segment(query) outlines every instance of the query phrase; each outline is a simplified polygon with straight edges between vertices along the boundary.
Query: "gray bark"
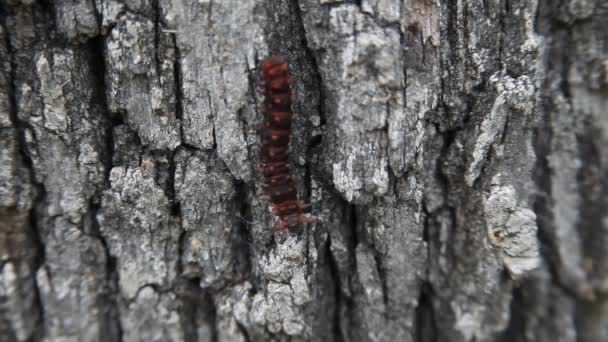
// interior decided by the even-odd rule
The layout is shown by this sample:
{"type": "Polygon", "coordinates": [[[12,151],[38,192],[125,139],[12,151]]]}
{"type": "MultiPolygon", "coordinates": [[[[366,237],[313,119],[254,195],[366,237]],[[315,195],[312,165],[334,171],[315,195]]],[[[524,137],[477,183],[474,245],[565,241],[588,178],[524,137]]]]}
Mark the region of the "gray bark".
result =
{"type": "Polygon", "coordinates": [[[276,340],[363,341],[608,341],[608,20],[608,2],[600,0],[362,0],[225,0],[101,0],[59,1],[4,0],[0,10],[0,341],[257,341],[276,340]],[[302,199],[311,204],[315,222],[300,230],[275,232],[268,202],[261,200],[257,128],[261,120],[258,61],[273,52],[285,56],[293,73],[296,117],[290,156],[302,199]]]}

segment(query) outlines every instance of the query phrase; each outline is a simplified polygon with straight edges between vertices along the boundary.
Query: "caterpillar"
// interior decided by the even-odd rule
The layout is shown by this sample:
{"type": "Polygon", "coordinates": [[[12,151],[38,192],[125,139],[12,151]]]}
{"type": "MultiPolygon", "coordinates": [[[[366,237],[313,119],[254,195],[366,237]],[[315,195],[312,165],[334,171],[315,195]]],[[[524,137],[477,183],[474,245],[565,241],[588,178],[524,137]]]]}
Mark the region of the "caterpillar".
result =
{"type": "Polygon", "coordinates": [[[291,90],[292,78],[287,64],[283,57],[276,55],[264,59],[261,63],[261,76],[264,99],[262,106],[264,118],[263,123],[259,130],[261,145],[259,149],[260,171],[264,179],[263,188],[266,194],[264,198],[269,200],[273,206],[272,213],[280,219],[274,227],[275,230],[293,229],[312,220],[303,213],[308,207],[297,196],[295,181],[290,169],[289,156],[289,142],[292,138],[291,127],[294,115],[291,106],[295,98],[291,90]]]}

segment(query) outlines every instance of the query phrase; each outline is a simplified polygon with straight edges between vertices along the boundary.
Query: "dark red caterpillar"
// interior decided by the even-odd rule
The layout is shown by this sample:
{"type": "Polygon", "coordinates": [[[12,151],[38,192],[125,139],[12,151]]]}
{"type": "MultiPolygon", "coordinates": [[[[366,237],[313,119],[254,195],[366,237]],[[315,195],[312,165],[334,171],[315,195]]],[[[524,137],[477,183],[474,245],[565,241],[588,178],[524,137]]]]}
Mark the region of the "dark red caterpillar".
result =
{"type": "Polygon", "coordinates": [[[266,58],[261,65],[261,75],[263,83],[264,99],[263,108],[264,120],[260,132],[261,146],[259,150],[260,170],[264,177],[263,187],[267,193],[265,197],[273,203],[273,214],[279,217],[279,221],[273,229],[278,230],[297,228],[300,224],[311,222],[310,218],[303,213],[307,206],[297,198],[297,193],[294,178],[291,174],[289,160],[289,142],[292,137],[291,126],[294,115],[291,106],[294,99],[290,86],[292,81],[287,64],[283,58],[277,55],[266,58]]]}

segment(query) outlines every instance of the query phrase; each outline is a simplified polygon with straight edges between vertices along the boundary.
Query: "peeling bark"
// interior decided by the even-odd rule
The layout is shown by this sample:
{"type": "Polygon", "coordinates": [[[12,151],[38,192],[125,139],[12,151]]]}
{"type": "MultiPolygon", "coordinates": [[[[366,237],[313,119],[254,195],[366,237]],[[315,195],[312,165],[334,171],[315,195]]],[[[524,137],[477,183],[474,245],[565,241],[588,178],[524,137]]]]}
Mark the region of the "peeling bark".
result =
{"type": "Polygon", "coordinates": [[[608,219],[607,215],[608,105],[608,6],[602,1],[497,0],[493,1],[369,0],[212,1],[168,0],[6,1],[0,7],[0,341],[235,341],[298,340],[349,341],[608,341],[608,219]],[[273,52],[285,56],[294,75],[295,113],[290,154],[300,197],[310,203],[315,222],[297,231],[275,232],[268,203],[260,199],[256,129],[262,120],[257,61],[273,52]]]}

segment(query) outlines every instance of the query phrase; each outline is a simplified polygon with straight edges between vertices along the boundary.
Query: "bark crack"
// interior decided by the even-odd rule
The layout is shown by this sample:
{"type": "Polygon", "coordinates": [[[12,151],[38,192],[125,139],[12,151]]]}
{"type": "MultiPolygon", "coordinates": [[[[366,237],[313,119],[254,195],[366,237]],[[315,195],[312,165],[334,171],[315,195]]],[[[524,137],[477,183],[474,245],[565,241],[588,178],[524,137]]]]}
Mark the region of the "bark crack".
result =
{"type": "Polygon", "coordinates": [[[416,307],[415,326],[415,338],[416,342],[434,342],[438,341],[437,334],[438,329],[435,318],[435,314],[432,301],[434,296],[432,285],[426,281],[422,283],[422,284],[418,301],[418,306],[416,307]]]}
{"type": "Polygon", "coordinates": [[[234,250],[237,257],[237,271],[240,275],[248,278],[252,273],[252,257],[251,242],[253,238],[251,234],[250,223],[252,219],[251,206],[248,200],[247,194],[249,193],[247,183],[238,180],[235,186],[235,198],[237,202],[238,210],[240,217],[238,221],[239,223],[237,229],[236,239],[234,239],[234,250]]]}
{"type": "Polygon", "coordinates": [[[339,342],[347,340],[343,335],[341,327],[341,310],[342,305],[345,305],[341,290],[342,288],[339,274],[340,274],[337,262],[331,251],[331,236],[332,235],[328,234],[326,251],[326,255],[330,271],[331,280],[335,287],[334,290],[335,302],[333,322],[333,331],[334,341],[339,342]]]}
{"type": "Polygon", "coordinates": [[[34,164],[29,152],[25,135],[25,131],[33,132],[29,124],[19,119],[16,92],[17,87],[15,73],[16,68],[15,53],[10,37],[11,32],[8,28],[7,22],[8,12],[6,8],[7,4],[3,2],[0,5],[0,24],[3,27],[5,43],[9,59],[8,63],[10,69],[7,74],[9,79],[7,83],[7,88],[9,104],[8,113],[13,126],[20,159],[29,172],[28,176],[28,180],[34,189],[34,193],[32,201],[32,205],[29,211],[29,220],[28,224],[30,229],[29,235],[35,247],[35,255],[32,267],[34,291],[34,303],[37,308],[37,317],[32,317],[37,321],[34,336],[31,336],[32,339],[41,339],[44,334],[45,321],[44,306],[42,302],[41,296],[36,274],[45,263],[45,245],[42,239],[41,227],[39,227],[37,210],[43,207],[46,200],[46,191],[43,184],[37,180],[34,164]]]}
{"type": "Polygon", "coordinates": [[[89,199],[89,210],[93,237],[99,240],[104,249],[106,257],[106,279],[110,287],[110,292],[106,298],[109,305],[109,309],[106,317],[109,330],[108,334],[115,337],[118,342],[122,341],[123,337],[123,331],[120,317],[119,302],[120,295],[119,290],[119,273],[117,269],[116,257],[111,255],[109,246],[107,241],[101,232],[101,228],[96,215],[101,208],[100,203],[101,192],[111,188],[110,179],[110,173],[113,167],[114,152],[114,128],[124,123],[119,115],[111,115],[105,95],[106,84],[105,53],[103,36],[100,35],[89,40],[87,44],[88,54],[88,60],[94,79],[94,85],[95,85],[93,101],[99,106],[103,116],[105,117],[105,130],[104,149],[102,152],[102,160],[104,167],[104,177],[102,185],[102,189],[97,189],[94,198],[89,199]]]}

